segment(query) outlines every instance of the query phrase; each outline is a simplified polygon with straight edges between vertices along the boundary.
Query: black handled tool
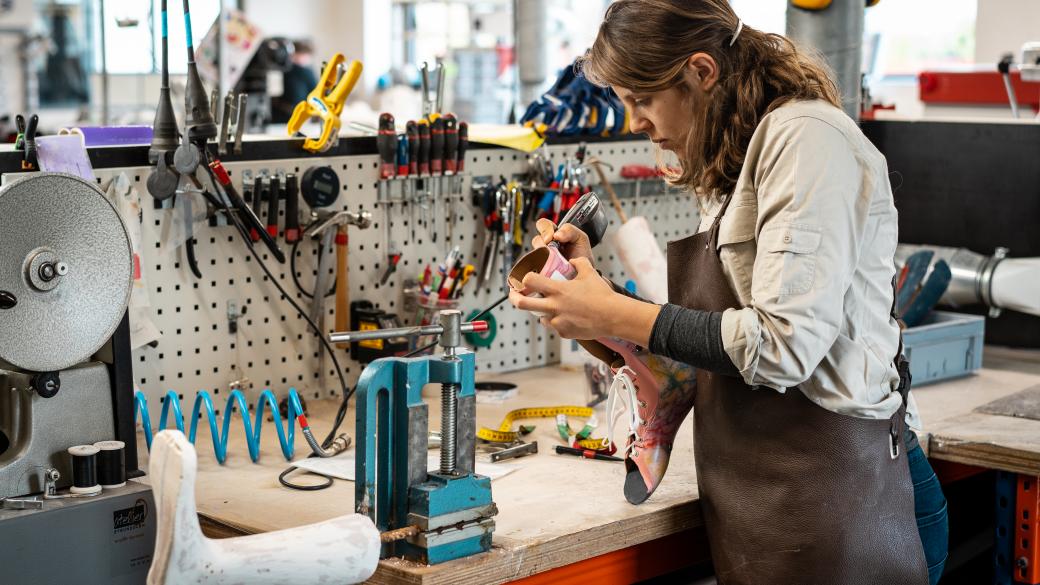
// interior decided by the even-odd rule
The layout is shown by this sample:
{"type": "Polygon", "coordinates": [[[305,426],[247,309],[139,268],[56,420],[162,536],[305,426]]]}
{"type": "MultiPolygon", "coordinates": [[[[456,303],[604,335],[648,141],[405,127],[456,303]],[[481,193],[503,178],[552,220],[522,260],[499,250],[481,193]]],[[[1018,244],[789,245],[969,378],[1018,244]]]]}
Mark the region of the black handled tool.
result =
{"type": "Polygon", "coordinates": [[[409,170],[408,174],[414,176],[418,175],[419,159],[419,134],[418,127],[414,121],[408,121],[406,125],[406,134],[409,146],[409,170]]]}
{"type": "Polygon", "coordinates": [[[429,124],[424,119],[418,122],[419,150],[419,174],[422,176],[428,176],[430,173],[431,137],[429,124]]]}
{"type": "Polygon", "coordinates": [[[397,141],[394,118],[390,113],[382,113],[379,118],[377,141],[377,147],[380,157],[380,179],[388,179],[394,177],[396,172],[396,163],[397,141]]]}
{"type": "Polygon", "coordinates": [[[268,196],[267,233],[273,238],[277,238],[278,234],[278,216],[280,205],[280,195],[281,191],[280,180],[277,175],[272,175],[270,181],[270,186],[268,196]]]}
{"type": "Polygon", "coordinates": [[[458,148],[457,155],[456,172],[460,173],[464,172],[465,164],[465,155],[469,145],[468,132],[468,123],[462,120],[458,125],[458,148]]]}
{"type": "Polygon", "coordinates": [[[458,123],[454,114],[448,113],[443,116],[444,140],[444,173],[448,175],[454,175],[457,167],[457,155],[459,142],[458,127],[458,123]]]}
{"type": "Polygon", "coordinates": [[[289,243],[294,243],[300,239],[299,216],[299,184],[298,177],[294,174],[287,174],[285,181],[286,202],[285,207],[285,240],[289,243]]]}
{"type": "MultiPolygon", "coordinates": [[[[262,210],[262,202],[264,197],[263,188],[263,182],[262,177],[258,175],[254,180],[252,206],[252,214],[259,220],[262,210]]],[[[260,237],[255,228],[251,227],[250,230],[250,237],[253,242],[259,241],[260,237]]]]}
{"type": "Polygon", "coordinates": [[[430,165],[431,173],[436,176],[442,174],[444,169],[445,145],[445,122],[443,117],[439,117],[432,123],[430,137],[430,165]]]}
{"type": "Polygon", "coordinates": [[[589,449],[580,449],[561,445],[557,445],[554,447],[556,454],[572,455],[592,459],[608,461],[615,461],[620,462],[625,460],[618,457],[602,453],[589,449]]]}

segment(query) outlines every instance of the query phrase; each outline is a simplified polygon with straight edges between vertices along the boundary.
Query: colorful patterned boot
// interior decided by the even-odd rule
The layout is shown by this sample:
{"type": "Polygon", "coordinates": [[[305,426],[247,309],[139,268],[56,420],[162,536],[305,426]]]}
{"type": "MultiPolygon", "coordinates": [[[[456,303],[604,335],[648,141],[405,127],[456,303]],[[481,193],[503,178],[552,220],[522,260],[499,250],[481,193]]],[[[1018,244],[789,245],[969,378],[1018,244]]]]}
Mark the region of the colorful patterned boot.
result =
{"type": "Polygon", "coordinates": [[[615,375],[608,397],[607,409],[609,420],[607,435],[609,441],[613,441],[614,426],[627,412],[629,416],[625,455],[626,475],[624,494],[629,503],[638,504],[648,499],[660,484],[666,472],[673,443],[679,428],[692,408],[696,387],[695,368],[667,358],[651,354],[646,349],[623,340],[602,338],[594,342],[582,342],[583,346],[600,359],[610,358],[609,364],[615,375]]]}

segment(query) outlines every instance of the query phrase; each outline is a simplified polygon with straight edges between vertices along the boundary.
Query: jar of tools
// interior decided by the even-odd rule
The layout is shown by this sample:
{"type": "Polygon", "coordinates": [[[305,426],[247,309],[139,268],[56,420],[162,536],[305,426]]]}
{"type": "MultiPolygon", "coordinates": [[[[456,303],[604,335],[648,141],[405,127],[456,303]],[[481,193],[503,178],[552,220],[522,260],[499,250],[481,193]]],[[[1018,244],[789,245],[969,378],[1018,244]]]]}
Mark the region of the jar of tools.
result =
{"type": "MultiPolygon", "coordinates": [[[[403,289],[404,297],[404,305],[402,313],[406,315],[413,315],[411,322],[415,326],[429,325],[437,322],[437,316],[440,311],[452,309],[459,309],[460,303],[459,298],[443,298],[431,291],[426,293],[420,283],[414,280],[405,281],[403,289]]],[[[422,336],[411,338],[410,352],[435,342],[436,336],[422,336]]],[[[420,353],[425,354],[431,353],[434,348],[420,353]]]]}

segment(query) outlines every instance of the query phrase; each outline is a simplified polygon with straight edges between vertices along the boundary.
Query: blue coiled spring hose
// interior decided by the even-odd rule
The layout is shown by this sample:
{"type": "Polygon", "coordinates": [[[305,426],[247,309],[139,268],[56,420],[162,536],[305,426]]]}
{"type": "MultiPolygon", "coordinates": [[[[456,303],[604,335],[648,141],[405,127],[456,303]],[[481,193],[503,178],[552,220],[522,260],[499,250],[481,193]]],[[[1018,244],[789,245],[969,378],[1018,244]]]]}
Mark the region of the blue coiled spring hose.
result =
{"type": "MultiPolygon", "coordinates": [[[[265,390],[260,394],[252,424],[249,419],[247,402],[241,390],[233,390],[228,397],[224,407],[222,429],[218,434],[217,419],[212,399],[206,390],[200,390],[195,397],[188,439],[194,446],[200,410],[204,405],[209,425],[215,455],[219,463],[223,464],[227,457],[227,448],[231,418],[235,405],[241,413],[250,457],[255,464],[260,456],[260,442],[265,406],[270,404],[274,427],[277,432],[282,452],[288,462],[294,457],[295,421],[304,412],[298,393],[293,387],[288,390],[288,423],[283,426],[277,399],[271,390],[265,390]]],[[[169,412],[172,407],[176,428],[183,433],[185,429],[184,418],[177,392],[170,390],[165,395],[159,421],[159,430],[166,429],[169,412]]],[[[135,424],[140,419],[149,451],[154,437],[146,396],[138,390],[135,394],[135,424]]],[[[306,424],[306,417],[301,417],[301,426],[306,424]]]]}

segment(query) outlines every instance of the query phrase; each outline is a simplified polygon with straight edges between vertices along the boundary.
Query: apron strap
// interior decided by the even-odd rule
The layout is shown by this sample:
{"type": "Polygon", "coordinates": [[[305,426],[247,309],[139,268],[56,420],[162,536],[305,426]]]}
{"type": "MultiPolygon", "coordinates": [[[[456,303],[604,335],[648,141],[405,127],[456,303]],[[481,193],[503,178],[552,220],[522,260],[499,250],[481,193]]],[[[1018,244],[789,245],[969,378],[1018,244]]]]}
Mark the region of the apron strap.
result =
{"type": "Polygon", "coordinates": [[[733,193],[729,193],[724,199],[717,214],[709,230],[709,235],[704,248],[709,249],[717,250],[718,242],[718,231],[722,218],[727,210],[730,203],[733,197],[733,193]]]}

